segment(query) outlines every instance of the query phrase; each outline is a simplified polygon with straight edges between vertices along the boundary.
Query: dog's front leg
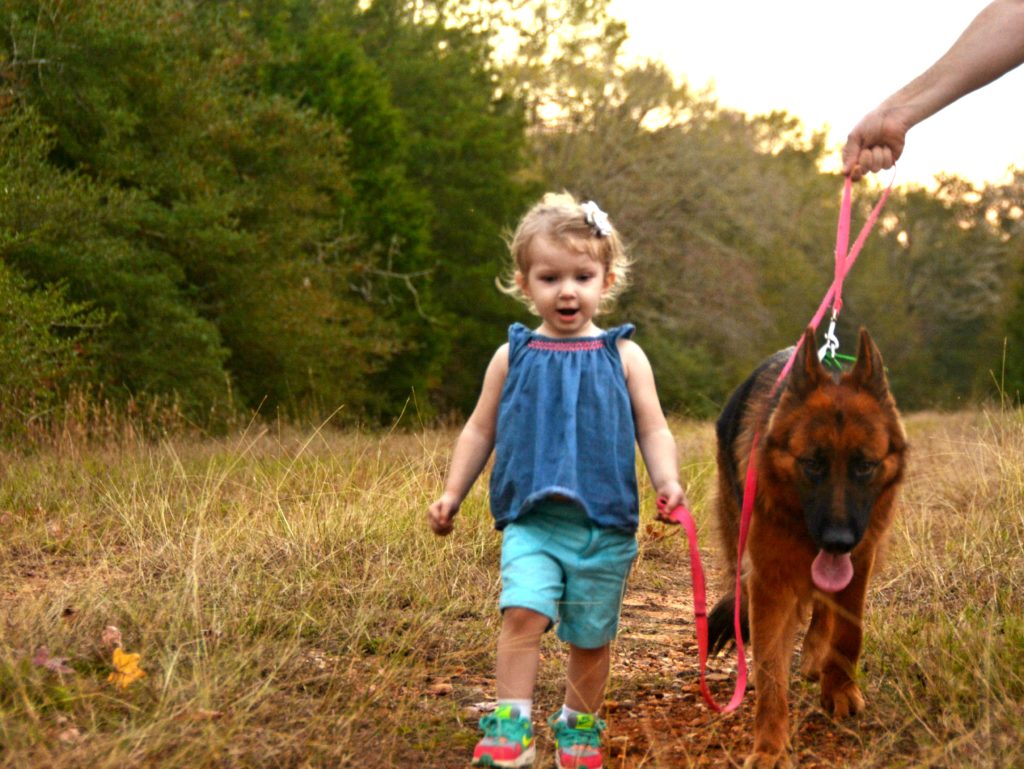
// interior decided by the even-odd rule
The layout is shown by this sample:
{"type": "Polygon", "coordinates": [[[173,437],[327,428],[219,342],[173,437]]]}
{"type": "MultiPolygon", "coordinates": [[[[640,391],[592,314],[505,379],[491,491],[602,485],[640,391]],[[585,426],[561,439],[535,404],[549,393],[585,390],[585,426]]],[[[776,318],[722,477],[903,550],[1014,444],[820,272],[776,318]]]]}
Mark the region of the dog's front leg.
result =
{"type": "Polygon", "coordinates": [[[819,596],[812,601],[812,615],[808,629],[804,639],[801,655],[801,674],[809,680],[818,681],[831,653],[834,631],[834,610],[831,596],[819,596]]]}
{"type": "Polygon", "coordinates": [[[825,663],[821,678],[822,706],[838,720],[861,712],[865,706],[865,700],[856,682],[856,670],[862,646],[864,606],[867,586],[873,566],[873,554],[855,560],[854,578],[844,590],[834,596],[835,608],[835,624],[833,630],[831,648],[825,663]]]}
{"type": "Polygon", "coordinates": [[[791,766],[788,754],[789,740],[789,723],[788,704],[789,672],[798,617],[797,597],[788,586],[759,579],[756,571],[750,581],[750,623],[754,662],[756,689],[754,752],[745,760],[744,769],[774,769],[791,766]]]}

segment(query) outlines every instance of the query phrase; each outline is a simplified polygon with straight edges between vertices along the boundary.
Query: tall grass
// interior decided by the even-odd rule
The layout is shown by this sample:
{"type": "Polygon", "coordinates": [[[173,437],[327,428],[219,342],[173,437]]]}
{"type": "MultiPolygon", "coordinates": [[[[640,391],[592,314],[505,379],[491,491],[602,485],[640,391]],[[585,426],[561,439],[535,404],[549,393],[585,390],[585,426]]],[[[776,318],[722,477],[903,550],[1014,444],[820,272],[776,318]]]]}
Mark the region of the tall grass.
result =
{"type": "MultiPolygon", "coordinates": [[[[480,482],[462,507],[454,536],[438,540],[425,528],[425,506],[438,492],[454,432],[442,430],[387,434],[250,428],[226,439],[175,437],[155,444],[123,432],[107,442],[62,442],[50,449],[4,456],[0,506],[0,764],[11,767],[461,767],[475,737],[468,706],[491,695],[499,539],[494,535],[480,482]],[[121,691],[107,682],[111,652],[99,639],[107,624],[121,628],[125,650],[139,653],[147,677],[121,691]],[[31,663],[39,645],[68,660],[75,673],[58,673],[31,663]]],[[[917,415],[908,421],[913,446],[912,469],[887,561],[872,593],[864,678],[874,717],[887,724],[877,744],[866,746],[860,766],[1024,766],[1024,616],[1021,583],[1024,573],[1024,427],[1018,414],[917,415]]],[[[692,501],[702,511],[714,480],[708,425],[678,425],[692,501]]],[[[634,581],[653,588],[665,577],[664,541],[658,559],[644,559],[645,535],[634,581]]],[[[557,645],[546,641],[540,698],[557,699],[557,645]]],[[[684,569],[683,541],[675,538],[679,571],[684,569]]]]}
{"type": "Polygon", "coordinates": [[[355,433],[305,436],[260,433],[223,441],[175,441],[158,445],[134,444],[9,459],[3,489],[2,601],[4,620],[0,628],[0,740],[5,764],[16,766],[206,766],[391,765],[414,753],[430,720],[416,714],[416,696],[434,660],[480,665],[489,644],[495,547],[479,493],[467,503],[459,543],[436,541],[422,529],[425,500],[435,491],[440,435],[378,436],[355,433]],[[100,645],[100,632],[108,623],[120,627],[127,650],[140,653],[149,677],[120,693],[106,683],[110,652],[100,645]],[[69,659],[77,674],[59,676],[28,661],[39,644],[69,659]]]}
{"type": "Polygon", "coordinates": [[[907,420],[912,446],[911,467],[887,561],[870,599],[874,632],[868,635],[865,656],[869,680],[877,689],[874,700],[887,727],[885,741],[876,747],[880,756],[864,759],[864,766],[971,767],[985,769],[1024,767],[1024,422],[1020,411],[954,415],[917,415],[907,420]]]}

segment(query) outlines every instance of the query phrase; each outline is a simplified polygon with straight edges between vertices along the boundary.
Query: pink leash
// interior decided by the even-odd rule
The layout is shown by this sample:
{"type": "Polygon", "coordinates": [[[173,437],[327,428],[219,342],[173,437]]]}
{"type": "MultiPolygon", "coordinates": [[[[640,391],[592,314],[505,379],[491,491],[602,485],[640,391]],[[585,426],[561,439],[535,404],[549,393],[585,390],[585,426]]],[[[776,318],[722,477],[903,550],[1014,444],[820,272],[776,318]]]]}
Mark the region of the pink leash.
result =
{"type": "MultiPolygon", "coordinates": [[[[728,713],[738,708],[744,697],[748,673],[741,631],[741,592],[742,584],[741,567],[752,516],[757,487],[756,451],[760,440],[760,432],[753,437],[745,481],[738,542],[735,592],[734,627],[737,656],[737,681],[730,701],[724,706],[719,705],[712,696],[706,682],[706,668],[708,653],[708,621],[706,607],[705,581],[698,547],[696,526],[691,512],[680,504],[670,512],[670,517],[686,529],[689,545],[694,596],[693,602],[699,659],[701,693],[708,706],[715,712],[728,713]]],[[[841,297],[843,281],[860,252],[891,191],[892,181],[883,192],[851,248],[849,242],[852,211],[852,181],[846,176],[837,229],[834,281],[810,323],[811,327],[816,330],[831,302],[834,318],[842,307],[841,297]]],[[[803,339],[802,335],[792,354],[776,379],[771,392],[773,396],[790,371],[803,339]]],[[[660,510],[665,511],[663,498],[656,501],[660,510]]]]}

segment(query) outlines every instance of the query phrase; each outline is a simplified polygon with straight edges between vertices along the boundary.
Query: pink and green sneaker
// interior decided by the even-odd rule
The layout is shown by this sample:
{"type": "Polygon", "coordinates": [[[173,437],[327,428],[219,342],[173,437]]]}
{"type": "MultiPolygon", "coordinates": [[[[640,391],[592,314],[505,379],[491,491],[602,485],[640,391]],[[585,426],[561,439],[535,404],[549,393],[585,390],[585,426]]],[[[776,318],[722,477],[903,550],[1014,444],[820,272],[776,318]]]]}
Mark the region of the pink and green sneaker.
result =
{"type": "Polygon", "coordinates": [[[506,705],[497,707],[494,713],[480,718],[479,725],[484,735],[475,748],[471,766],[498,767],[509,769],[515,769],[532,766],[535,755],[533,728],[529,719],[520,717],[520,712],[518,708],[506,705]]]}
{"type": "Polygon", "coordinates": [[[603,763],[601,748],[601,734],[606,728],[605,722],[591,714],[571,714],[567,720],[560,720],[560,711],[549,719],[548,724],[554,732],[556,749],[556,769],[602,769],[603,763]]]}

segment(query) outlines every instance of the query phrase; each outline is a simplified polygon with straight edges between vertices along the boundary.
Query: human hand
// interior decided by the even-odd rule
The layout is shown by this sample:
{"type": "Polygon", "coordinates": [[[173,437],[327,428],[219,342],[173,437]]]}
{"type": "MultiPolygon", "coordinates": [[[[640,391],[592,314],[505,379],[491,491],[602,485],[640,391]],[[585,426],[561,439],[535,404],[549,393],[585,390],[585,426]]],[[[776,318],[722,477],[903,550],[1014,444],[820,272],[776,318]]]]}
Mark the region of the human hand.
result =
{"type": "Polygon", "coordinates": [[[850,176],[853,181],[857,181],[866,173],[891,168],[899,158],[903,151],[907,132],[911,126],[890,112],[880,108],[870,112],[860,120],[849,134],[842,153],[844,175],[850,176]]]}
{"type": "Polygon", "coordinates": [[[445,491],[440,498],[429,506],[427,515],[429,524],[434,534],[444,537],[454,529],[454,517],[458,511],[461,502],[451,494],[445,491]]]}
{"type": "Polygon", "coordinates": [[[664,484],[658,491],[657,517],[660,522],[671,524],[679,524],[670,514],[679,506],[682,505],[689,509],[689,504],[684,491],[678,482],[673,481],[664,484]]]}

